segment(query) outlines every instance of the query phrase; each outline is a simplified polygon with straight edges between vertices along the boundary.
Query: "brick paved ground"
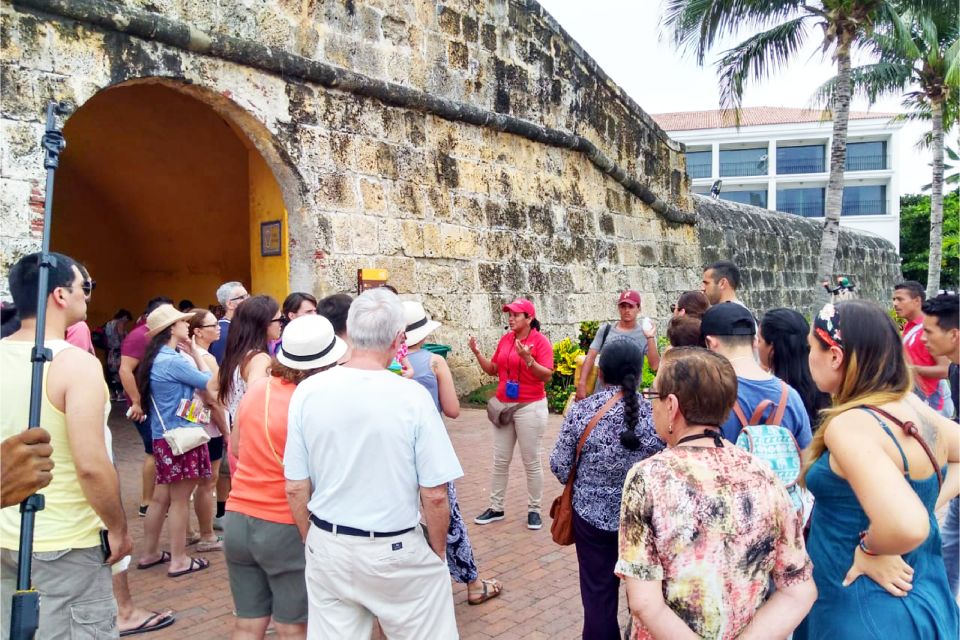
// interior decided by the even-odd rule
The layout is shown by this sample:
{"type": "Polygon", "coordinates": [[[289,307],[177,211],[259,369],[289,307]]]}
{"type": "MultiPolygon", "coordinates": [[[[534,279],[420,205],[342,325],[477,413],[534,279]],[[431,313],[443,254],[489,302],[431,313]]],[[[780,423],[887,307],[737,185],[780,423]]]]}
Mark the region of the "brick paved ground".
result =
{"type": "MultiPolygon", "coordinates": [[[[515,453],[509,481],[505,520],[480,527],[471,519],[486,508],[492,455],[490,425],[483,410],[466,409],[458,420],[448,422],[448,429],[466,475],[457,483],[458,497],[468,525],[482,577],[494,577],[505,583],[502,596],[480,606],[467,606],[466,586],[454,583],[453,594],[461,637],[468,640],[548,638],[555,640],[579,638],[582,616],[574,548],[555,546],[550,537],[548,507],[562,487],[549,472],[547,460],[561,423],[559,416],[551,416],[544,440],[544,528],[539,531],[526,530],[526,488],[518,449],[515,453]]],[[[138,605],[156,609],[165,607],[175,610],[178,622],[167,630],[149,634],[149,638],[227,638],[233,626],[232,603],[222,552],[205,554],[212,562],[211,569],[179,579],[168,579],[162,567],[129,572],[131,588],[138,605]]],[[[133,427],[115,410],[111,420],[116,458],[121,474],[125,506],[138,552],[143,520],[137,517],[142,447],[133,427]]],[[[621,591],[621,623],[626,621],[624,598],[621,591]]]]}

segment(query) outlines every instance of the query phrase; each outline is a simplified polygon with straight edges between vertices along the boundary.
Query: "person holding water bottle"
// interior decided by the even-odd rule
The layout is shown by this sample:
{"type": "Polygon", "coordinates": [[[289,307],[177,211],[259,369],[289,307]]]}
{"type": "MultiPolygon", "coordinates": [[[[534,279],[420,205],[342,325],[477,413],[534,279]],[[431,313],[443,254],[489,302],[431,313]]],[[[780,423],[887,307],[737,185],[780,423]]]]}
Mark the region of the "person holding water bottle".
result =
{"type": "Polygon", "coordinates": [[[603,387],[603,382],[597,378],[595,383],[591,384],[592,371],[597,364],[598,355],[606,342],[616,339],[628,338],[634,340],[640,348],[642,355],[648,359],[651,371],[656,372],[659,366],[660,358],[656,342],[656,331],[653,322],[648,318],[639,319],[641,304],[640,294],[635,290],[625,290],[620,294],[617,305],[620,318],[618,322],[606,323],[599,328],[588,350],[586,358],[580,370],[580,378],[576,382],[575,400],[579,401],[603,387]]]}
{"type": "Polygon", "coordinates": [[[541,509],[543,477],[541,462],[541,443],[548,416],[545,384],[553,374],[553,349],[549,340],[539,331],[540,323],[536,318],[534,305],[528,300],[519,298],[501,308],[509,314],[508,331],[500,340],[492,357],[488,359],[480,353],[475,336],[469,336],[469,346],[484,372],[498,378],[497,392],[488,402],[488,415],[494,427],[494,461],[491,482],[490,507],[473,520],[481,525],[504,519],[504,499],[510,462],[512,458],[515,443],[519,442],[521,455],[527,476],[528,502],[527,528],[535,530],[542,528],[541,509]]]}

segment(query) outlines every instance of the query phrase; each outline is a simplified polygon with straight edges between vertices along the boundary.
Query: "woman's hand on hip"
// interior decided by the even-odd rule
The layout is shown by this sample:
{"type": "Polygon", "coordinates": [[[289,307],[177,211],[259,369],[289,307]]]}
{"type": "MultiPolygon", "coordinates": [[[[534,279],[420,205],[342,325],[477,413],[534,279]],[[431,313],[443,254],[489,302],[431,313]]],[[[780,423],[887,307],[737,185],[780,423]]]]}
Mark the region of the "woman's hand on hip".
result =
{"type": "Polygon", "coordinates": [[[914,569],[898,555],[879,555],[871,556],[867,554],[858,546],[855,550],[854,560],[843,581],[842,586],[847,587],[853,584],[860,576],[865,575],[883,588],[892,595],[898,597],[906,597],[912,588],[914,569]]]}

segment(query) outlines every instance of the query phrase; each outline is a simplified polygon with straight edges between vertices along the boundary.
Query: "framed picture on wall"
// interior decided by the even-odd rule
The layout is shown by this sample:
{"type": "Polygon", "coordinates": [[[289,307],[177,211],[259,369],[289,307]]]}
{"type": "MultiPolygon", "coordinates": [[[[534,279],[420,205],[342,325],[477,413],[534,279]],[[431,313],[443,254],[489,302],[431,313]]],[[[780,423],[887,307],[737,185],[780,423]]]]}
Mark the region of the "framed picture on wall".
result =
{"type": "Polygon", "coordinates": [[[260,225],[260,234],[261,256],[265,257],[270,256],[278,256],[282,255],[282,235],[281,220],[262,222],[260,225]]]}

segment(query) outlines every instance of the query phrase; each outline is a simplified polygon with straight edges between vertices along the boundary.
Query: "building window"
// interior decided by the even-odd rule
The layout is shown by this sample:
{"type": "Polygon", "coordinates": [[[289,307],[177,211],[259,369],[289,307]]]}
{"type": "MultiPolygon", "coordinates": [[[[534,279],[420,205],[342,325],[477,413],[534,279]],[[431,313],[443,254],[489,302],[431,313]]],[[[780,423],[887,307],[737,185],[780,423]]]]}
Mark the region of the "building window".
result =
{"type": "Polygon", "coordinates": [[[764,189],[748,189],[746,190],[739,190],[721,191],[719,198],[724,200],[765,208],[767,207],[767,191],[764,189]]]}
{"type": "Polygon", "coordinates": [[[748,176],[767,175],[767,147],[759,147],[761,148],[720,150],[720,177],[748,176]]]}
{"type": "Polygon", "coordinates": [[[805,217],[822,217],[824,213],[824,206],[825,188],[795,188],[791,189],[777,189],[777,210],[805,217]]]}
{"type": "Polygon", "coordinates": [[[798,146],[778,147],[776,171],[778,175],[787,174],[819,173],[825,171],[825,145],[807,145],[805,146],[798,146]]]}
{"type": "Polygon", "coordinates": [[[868,215],[886,215],[886,185],[871,185],[869,186],[850,186],[844,187],[841,215],[847,216],[868,215]]]}
{"type": "Polygon", "coordinates": [[[690,178],[707,178],[712,176],[712,150],[687,152],[687,170],[690,178]]]}
{"type": "Polygon", "coordinates": [[[886,142],[882,141],[877,141],[873,142],[847,143],[846,170],[851,171],[883,170],[887,168],[886,163],[886,142]]]}

